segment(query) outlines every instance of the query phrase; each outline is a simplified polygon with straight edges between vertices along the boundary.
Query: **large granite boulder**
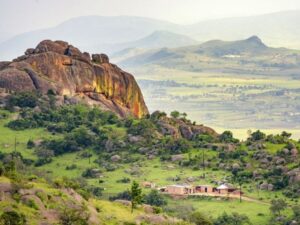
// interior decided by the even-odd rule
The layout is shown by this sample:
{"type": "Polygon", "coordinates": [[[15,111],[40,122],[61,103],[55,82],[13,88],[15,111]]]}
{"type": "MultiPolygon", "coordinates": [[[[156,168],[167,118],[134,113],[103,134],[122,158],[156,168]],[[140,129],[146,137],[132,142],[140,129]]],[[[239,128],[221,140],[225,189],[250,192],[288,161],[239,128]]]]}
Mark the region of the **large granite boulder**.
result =
{"type": "Polygon", "coordinates": [[[10,91],[32,91],[37,90],[43,93],[47,93],[50,89],[60,96],[67,96],[78,99],[90,105],[96,105],[106,110],[110,110],[123,117],[130,115],[140,118],[148,114],[148,110],[146,106],[140,89],[132,75],[122,70],[114,64],[109,63],[109,57],[103,54],[97,54],[93,55],[91,60],[89,53],[82,53],[80,50],[64,41],[54,41],[46,40],[39,43],[35,49],[27,49],[24,55],[17,58],[11,62],[0,62],[0,87],[10,91]]]}

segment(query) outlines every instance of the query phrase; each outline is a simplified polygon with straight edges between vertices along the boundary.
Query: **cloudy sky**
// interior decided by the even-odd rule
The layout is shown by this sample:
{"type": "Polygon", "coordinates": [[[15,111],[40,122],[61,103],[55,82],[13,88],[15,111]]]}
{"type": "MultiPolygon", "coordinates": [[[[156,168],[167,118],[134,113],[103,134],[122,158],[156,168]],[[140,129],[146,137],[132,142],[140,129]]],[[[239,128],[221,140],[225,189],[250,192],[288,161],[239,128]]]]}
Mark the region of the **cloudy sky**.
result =
{"type": "Polygon", "coordinates": [[[262,14],[279,11],[300,9],[300,0],[0,0],[0,35],[10,35],[47,27],[54,26],[70,18],[80,16],[91,15],[114,16],[123,15],[140,16],[167,20],[176,23],[184,24],[193,23],[204,20],[209,19],[250,15],[262,14]]]}

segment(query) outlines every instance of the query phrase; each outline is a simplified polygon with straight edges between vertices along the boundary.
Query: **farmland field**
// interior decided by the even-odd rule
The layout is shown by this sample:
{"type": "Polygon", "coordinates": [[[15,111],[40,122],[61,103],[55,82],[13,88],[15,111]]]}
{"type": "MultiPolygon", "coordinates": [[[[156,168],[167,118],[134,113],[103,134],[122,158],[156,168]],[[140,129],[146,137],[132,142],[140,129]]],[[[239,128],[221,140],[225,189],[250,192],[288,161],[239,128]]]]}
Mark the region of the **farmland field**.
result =
{"type": "Polygon", "coordinates": [[[284,130],[292,132],[294,138],[300,138],[300,115],[299,111],[300,105],[300,80],[294,77],[285,75],[276,75],[236,74],[232,74],[216,72],[195,72],[183,71],[151,65],[138,68],[128,68],[129,71],[135,74],[143,92],[147,104],[151,112],[158,110],[169,112],[175,110],[187,113],[191,119],[212,127],[219,131],[223,131],[230,128],[238,138],[245,139],[247,136],[247,131],[252,129],[261,129],[268,133],[279,133],[284,130]]]}

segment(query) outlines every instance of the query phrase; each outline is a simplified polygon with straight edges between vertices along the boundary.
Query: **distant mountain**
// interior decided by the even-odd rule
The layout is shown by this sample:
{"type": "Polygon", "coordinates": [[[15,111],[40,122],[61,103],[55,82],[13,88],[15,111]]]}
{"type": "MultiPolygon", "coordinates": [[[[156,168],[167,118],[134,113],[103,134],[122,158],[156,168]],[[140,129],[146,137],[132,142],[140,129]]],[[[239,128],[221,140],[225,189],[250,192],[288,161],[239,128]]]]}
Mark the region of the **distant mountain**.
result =
{"type": "Polygon", "coordinates": [[[158,65],[164,67],[172,68],[189,71],[203,71],[208,70],[212,71],[240,73],[251,73],[255,70],[259,74],[267,74],[282,70],[290,74],[294,74],[300,72],[300,50],[293,50],[282,48],[273,48],[266,46],[258,36],[252,36],[244,40],[232,41],[213,40],[199,45],[188,46],[179,48],[161,48],[161,49],[145,51],[135,55],[129,54],[127,58],[124,53],[121,60],[113,59],[119,64],[125,67],[140,67],[144,65],[158,65]]]}
{"type": "Polygon", "coordinates": [[[213,39],[232,40],[244,39],[254,34],[260,37],[269,45],[276,47],[300,48],[300,10],[295,10],[293,11],[285,11],[256,16],[242,17],[228,18],[204,21],[191,25],[186,26],[184,29],[185,34],[199,41],[208,41],[213,39]]]}
{"type": "Polygon", "coordinates": [[[139,40],[121,44],[116,44],[115,47],[117,49],[140,48],[145,49],[168,47],[172,48],[185,46],[197,44],[198,42],[187,36],[167,31],[156,31],[151,34],[139,40]]]}
{"type": "Polygon", "coordinates": [[[214,40],[206,42],[198,46],[187,47],[186,49],[181,49],[184,51],[192,51],[200,54],[204,54],[217,57],[221,56],[230,55],[248,54],[252,53],[253,54],[258,54],[263,53],[270,49],[263,43],[261,39],[256,36],[251,36],[251,37],[244,40],[234,41],[228,41],[214,40]]]}
{"type": "Polygon", "coordinates": [[[40,40],[46,39],[61,40],[67,40],[85,51],[96,52],[105,52],[110,53],[111,46],[120,43],[131,42],[143,38],[157,30],[176,30],[179,26],[168,22],[152,19],[137,17],[129,17],[125,16],[113,17],[91,16],[80,17],[69,20],[55,27],[48,29],[44,29],[26,33],[17,36],[0,44],[0,60],[9,60],[23,53],[29,46],[34,47],[38,44],[40,40]]]}
{"type": "Polygon", "coordinates": [[[216,39],[229,40],[233,40],[244,39],[254,34],[262,38],[268,45],[277,47],[300,48],[300,10],[296,11],[288,11],[256,16],[246,17],[229,18],[205,21],[191,25],[177,25],[169,22],[146,18],[125,16],[113,17],[92,16],[80,17],[69,20],[55,27],[21,34],[4,42],[0,43],[0,60],[9,60],[23,53],[27,46],[36,46],[40,40],[46,39],[63,40],[67,40],[85,51],[94,52],[105,52],[110,54],[128,48],[147,48],[176,47],[193,44],[194,40],[203,42],[216,39]]]}

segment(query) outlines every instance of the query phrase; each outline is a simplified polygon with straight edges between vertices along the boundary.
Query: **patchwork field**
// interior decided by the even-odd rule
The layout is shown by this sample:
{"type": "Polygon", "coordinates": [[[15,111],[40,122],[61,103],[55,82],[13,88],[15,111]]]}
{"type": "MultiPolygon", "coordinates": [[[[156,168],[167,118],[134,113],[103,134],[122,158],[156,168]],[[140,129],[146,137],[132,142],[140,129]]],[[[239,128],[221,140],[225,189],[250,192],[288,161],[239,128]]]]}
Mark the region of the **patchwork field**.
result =
{"type": "Polygon", "coordinates": [[[268,75],[246,74],[232,74],[216,72],[194,72],[182,71],[175,69],[170,69],[154,65],[137,68],[126,68],[134,74],[135,74],[143,92],[145,99],[150,111],[160,110],[168,112],[175,110],[187,113],[191,119],[215,128],[220,131],[231,129],[238,138],[246,139],[248,129],[261,129],[268,133],[280,133],[283,129],[293,133],[293,137],[297,139],[300,138],[300,115],[299,111],[300,95],[300,80],[294,77],[285,75],[268,75]]]}

